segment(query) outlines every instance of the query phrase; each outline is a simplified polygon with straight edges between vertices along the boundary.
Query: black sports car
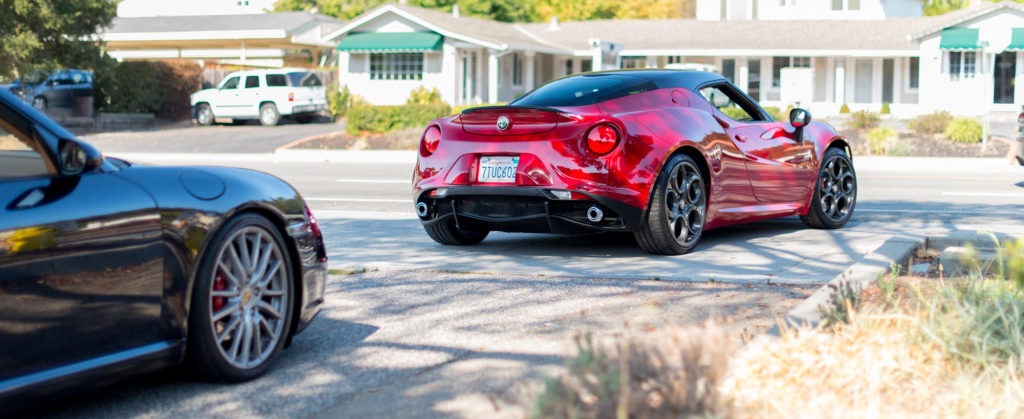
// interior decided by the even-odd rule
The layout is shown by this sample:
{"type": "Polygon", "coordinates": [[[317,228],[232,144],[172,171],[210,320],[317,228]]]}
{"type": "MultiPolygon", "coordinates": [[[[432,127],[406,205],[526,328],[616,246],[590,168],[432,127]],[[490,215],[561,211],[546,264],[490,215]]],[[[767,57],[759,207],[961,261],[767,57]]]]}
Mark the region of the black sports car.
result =
{"type": "Polygon", "coordinates": [[[244,381],[261,375],[317,313],[323,302],[327,258],[320,228],[299,193],[284,181],[264,173],[233,168],[145,166],[106,157],[7,91],[0,91],[0,412],[17,409],[34,400],[80,386],[106,383],[128,374],[136,374],[185,362],[202,378],[218,381],[244,381]]]}

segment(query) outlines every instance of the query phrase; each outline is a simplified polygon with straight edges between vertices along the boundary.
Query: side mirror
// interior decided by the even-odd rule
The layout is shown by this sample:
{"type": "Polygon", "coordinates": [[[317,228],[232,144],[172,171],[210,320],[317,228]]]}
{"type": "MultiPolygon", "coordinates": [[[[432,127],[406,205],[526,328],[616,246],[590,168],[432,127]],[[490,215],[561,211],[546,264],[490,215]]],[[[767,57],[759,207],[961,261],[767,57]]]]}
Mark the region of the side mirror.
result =
{"type": "Polygon", "coordinates": [[[99,151],[92,147],[85,144],[69,140],[61,140],[59,144],[58,163],[59,170],[62,175],[72,176],[96,169],[103,164],[104,157],[99,151]]]}
{"type": "Polygon", "coordinates": [[[795,108],[790,111],[789,118],[791,124],[795,129],[794,133],[796,142],[803,143],[803,128],[811,122],[811,115],[809,111],[801,108],[795,108]]]}

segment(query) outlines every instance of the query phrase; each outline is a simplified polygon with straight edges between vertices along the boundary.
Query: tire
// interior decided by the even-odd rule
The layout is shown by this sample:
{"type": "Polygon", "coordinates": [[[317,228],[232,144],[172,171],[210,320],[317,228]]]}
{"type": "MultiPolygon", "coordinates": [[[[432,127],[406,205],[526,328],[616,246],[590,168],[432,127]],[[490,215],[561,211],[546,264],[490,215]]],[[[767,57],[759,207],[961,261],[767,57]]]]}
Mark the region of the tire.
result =
{"type": "Polygon", "coordinates": [[[266,103],[260,106],[259,116],[259,120],[261,125],[268,126],[273,126],[277,125],[280,119],[280,115],[278,110],[276,106],[272,103],[266,103]]]}
{"type": "Polygon", "coordinates": [[[32,105],[35,109],[40,110],[46,110],[48,107],[48,103],[45,97],[39,96],[32,99],[32,105]]]}
{"type": "Polygon", "coordinates": [[[196,120],[199,125],[204,126],[208,126],[213,124],[215,120],[215,117],[210,106],[205,103],[197,105],[196,114],[196,120]]]}
{"type": "Polygon", "coordinates": [[[809,227],[821,229],[837,229],[846,224],[852,216],[856,204],[857,188],[856,176],[852,162],[846,152],[840,148],[830,148],[825,152],[815,185],[810,206],[806,215],[801,216],[802,221],[809,227]]]}
{"type": "Polygon", "coordinates": [[[461,230],[455,225],[453,219],[445,222],[428,225],[424,225],[424,228],[429,237],[438,243],[445,245],[474,245],[483,241],[490,232],[487,230],[461,230]]]}
{"type": "Polygon", "coordinates": [[[662,169],[654,186],[645,222],[634,235],[639,246],[649,253],[664,255],[680,255],[692,251],[703,233],[708,202],[708,195],[702,171],[694,160],[687,155],[677,154],[669,159],[662,169]]]}
{"type": "Polygon", "coordinates": [[[279,356],[289,336],[296,295],[291,261],[281,235],[269,221],[255,214],[243,214],[229,221],[214,237],[203,256],[194,284],[189,315],[188,359],[194,373],[202,379],[220,382],[238,382],[250,380],[264,374],[279,356]]]}

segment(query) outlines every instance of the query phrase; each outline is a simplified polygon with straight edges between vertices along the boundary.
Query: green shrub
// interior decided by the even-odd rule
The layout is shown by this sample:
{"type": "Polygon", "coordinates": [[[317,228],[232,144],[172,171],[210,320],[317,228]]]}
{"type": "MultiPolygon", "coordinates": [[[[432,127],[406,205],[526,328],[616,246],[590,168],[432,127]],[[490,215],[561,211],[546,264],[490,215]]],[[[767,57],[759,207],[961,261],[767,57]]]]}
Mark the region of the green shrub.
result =
{"type": "Polygon", "coordinates": [[[890,104],[887,102],[883,102],[880,112],[881,115],[887,115],[891,114],[890,104]]]}
{"type": "Polygon", "coordinates": [[[103,86],[107,90],[103,92],[103,96],[109,101],[102,108],[106,112],[154,113],[159,109],[161,101],[160,95],[161,91],[157,74],[157,63],[147,61],[130,61],[117,64],[110,69],[111,73],[108,83],[103,86]]]}
{"type": "Polygon", "coordinates": [[[853,130],[869,130],[877,127],[880,119],[880,116],[876,113],[865,110],[852,112],[849,128],[853,130]]]}
{"type": "Polygon", "coordinates": [[[108,112],[150,113],[162,119],[177,120],[190,118],[190,102],[189,95],[199,89],[201,81],[201,69],[197,64],[184,62],[166,62],[132,61],[120,63],[112,60],[103,60],[95,70],[94,90],[98,109],[108,112]]]}
{"type": "Polygon", "coordinates": [[[839,113],[842,114],[849,114],[851,111],[847,104],[845,103],[844,102],[841,106],[839,113]]]}
{"type": "Polygon", "coordinates": [[[982,125],[976,120],[971,118],[965,118],[961,117],[955,119],[948,124],[944,132],[945,137],[951,141],[959,143],[976,143],[981,141],[983,133],[982,125]]]}
{"type": "Polygon", "coordinates": [[[348,110],[358,98],[352,95],[347,85],[342,86],[340,90],[339,89],[337,83],[331,83],[328,89],[327,95],[328,103],[328,108],[332,116],[340,118],[346,116],[348,110]]]}
{"type": "Polygon", "coordinates": [[[409,92],[411,93],[405,104],[440,104],[444,102],[439,91],[436,87],[431,89],[428,91],[423,85],[409,92]]]}
{"type": "Polygon", "coordinates": [[[775,120],[778,121],[788,121],[788,113],[783,114],[781,109],[776,106],[766,106],[762,108],[775,120]]]}
{"type": "Polygon", "coordinates": [[[723,113],[734,120],[740,121],[744,120],[748,120],[751,118],[746,111],[739,107],[733,106],[718,108],[723,113]]]}
{"type": "Polygon", "coordinates": [[[898,133],[893,129],[882,127],[877,127],[868,132],[866,135],[869,153],[875,155],[885,155],[889,149],[893,138],[897,137],[898,133]]]}
{"type": "Polygon", "coordinates": [[[941,133],[945,131],[947,126],[954,117],[947,111],[938,111],[932,113],[918,116],[910,120],[908,127],[920,135],[929,135],[941,133]]]}
{"type": "Polygon", "coordinates": [[[435,118],[451,114],[451,108],[446,104],[412,104],[393,106],[375,106],[359,102],[353,103],[347,112],[347,122],[346,131],[354,136],[365,132],[374,133],[384,133],[399,129],[422,127],[435,118]]]}

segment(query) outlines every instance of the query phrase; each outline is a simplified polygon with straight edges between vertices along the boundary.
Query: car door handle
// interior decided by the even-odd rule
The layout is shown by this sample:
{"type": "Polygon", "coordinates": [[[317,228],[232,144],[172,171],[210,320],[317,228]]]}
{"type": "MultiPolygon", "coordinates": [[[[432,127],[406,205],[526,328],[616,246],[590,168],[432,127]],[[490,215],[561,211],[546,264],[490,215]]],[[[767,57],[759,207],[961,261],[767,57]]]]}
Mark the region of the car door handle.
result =
{"type": "Polygon", "coordinates": [[[745,136],[741,135],[735,135],[734,138],[739,142],[747,142],[748,140],[749,139],[745,136]]]}

